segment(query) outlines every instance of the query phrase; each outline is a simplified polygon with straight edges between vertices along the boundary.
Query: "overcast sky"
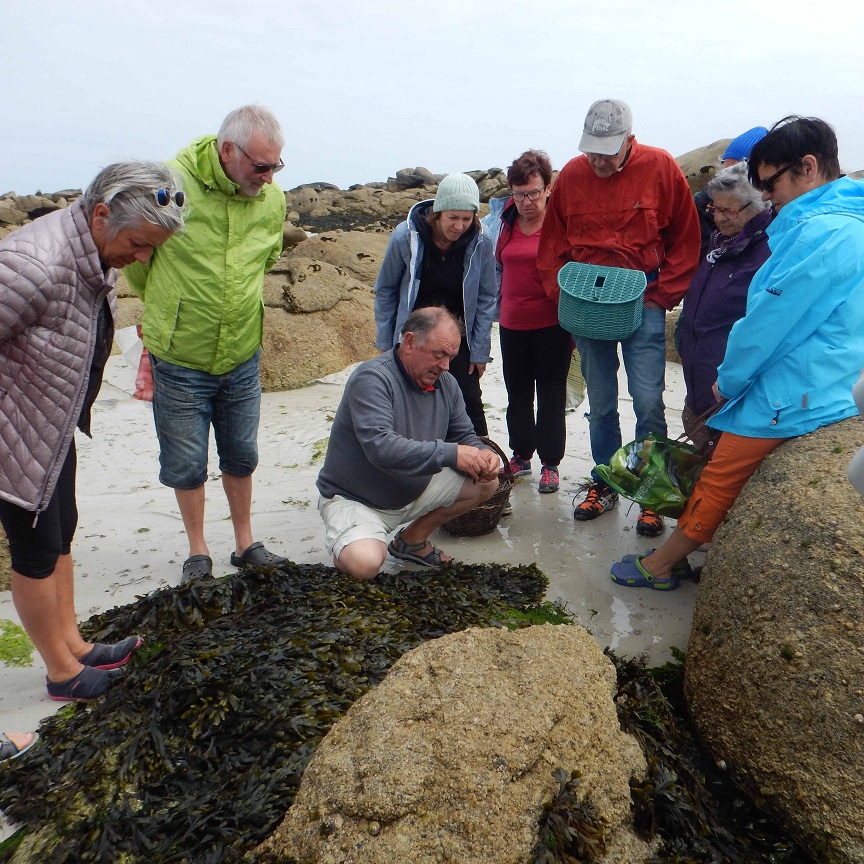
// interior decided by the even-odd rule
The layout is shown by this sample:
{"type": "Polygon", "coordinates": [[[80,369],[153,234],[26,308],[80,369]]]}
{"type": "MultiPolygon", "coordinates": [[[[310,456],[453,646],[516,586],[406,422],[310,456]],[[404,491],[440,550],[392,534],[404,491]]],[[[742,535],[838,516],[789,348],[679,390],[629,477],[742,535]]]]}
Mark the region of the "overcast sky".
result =
{"type": "Polygon", "coordinates": [[[833,124],[840,140],[841,165],[849,171],[864,168],[864,54],[854,5],[825,0],[679,2],[675,0],[539,0],[439,0],[435,3],[328,0],[254,0],[0,0],[0,192],[32,193],[86,185],[99,168],[117,159],[167,159],[194,137],[216,131],[226,112],[251,101],[273,108],[286,131],[285,168],[277,179],[284,188],[324,180],[342,186],[386,179],[402,167],[425,166],[437,174],[507,165],[529,146],[546,149],[557,169],[575,154],[587,106],[600,97],[622,98],[632,106],[636,138],[677,155],[793,113],[817,115],[833,124]]]}

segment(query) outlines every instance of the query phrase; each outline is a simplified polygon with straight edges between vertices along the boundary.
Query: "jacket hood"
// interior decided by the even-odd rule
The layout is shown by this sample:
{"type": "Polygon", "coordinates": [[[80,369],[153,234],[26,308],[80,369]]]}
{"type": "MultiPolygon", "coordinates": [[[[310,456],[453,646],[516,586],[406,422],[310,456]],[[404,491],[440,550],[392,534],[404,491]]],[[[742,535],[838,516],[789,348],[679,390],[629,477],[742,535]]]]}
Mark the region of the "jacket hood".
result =
{"type": "Polygon", "coordinates": [[[219,160],[216,135],[207,135],[194,140],[185,148],[178,153],[176,160],[193,176],[199,177],[204,186],[210,189],[217,189],[226,194],[236,194],[239,188],[226,174],[219,160]]]}

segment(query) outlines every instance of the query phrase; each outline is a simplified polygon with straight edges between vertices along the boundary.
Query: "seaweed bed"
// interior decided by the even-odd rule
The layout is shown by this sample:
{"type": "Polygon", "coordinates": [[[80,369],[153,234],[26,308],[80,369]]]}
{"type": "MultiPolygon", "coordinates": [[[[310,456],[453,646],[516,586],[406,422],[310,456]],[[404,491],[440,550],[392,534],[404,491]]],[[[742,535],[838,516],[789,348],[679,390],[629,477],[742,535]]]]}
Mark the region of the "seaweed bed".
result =
{"type": "MultiPolygon", "coordinates": [[[[394,661],[423,641],[472,626],[524,626],[538,620],[562,621],[563,609],[543,601],[547,580],[535,567],[451,566],[442,570],[379,576],[373,583],[355,583],[328,567],[291,565],[279,570],[253,568],[229,577],[160,591],[92,618],[82,628],[89,638],[110,642],[137,631],[146,639],[121,681],[97,702],[69,705],[41,724],[42,741],[26,758],[0,766],[0,808],[22,828],[0,846],[0,862],[164,864],[233,864],[273,831],[292,802],[303,771],[320,738],[359,696],[377,684],[394,661]]],[[[719,777],[706,778],[710,762],[701,754],[680,713],[662,692],[673,691],[681,669],[665,670],[663,687],[638,663],[613,659],[619,671],[619,713],[624,727],[642,740],[651,772],[648,781],[633,788],[635,822],[646,837],[656,831],[663,840],[656,862],[808,862],[719,777]]],[[[572,811],[578,779],[561,777],[561,792],[550,807],[541,837],[557,824],[561,839],[543,846],[543,862],[579,862],[566,851],[566,837],[579,834],[582,854],[602,847],[602,826],[584,825],[592,810],[584,802],[572,811]]]]}

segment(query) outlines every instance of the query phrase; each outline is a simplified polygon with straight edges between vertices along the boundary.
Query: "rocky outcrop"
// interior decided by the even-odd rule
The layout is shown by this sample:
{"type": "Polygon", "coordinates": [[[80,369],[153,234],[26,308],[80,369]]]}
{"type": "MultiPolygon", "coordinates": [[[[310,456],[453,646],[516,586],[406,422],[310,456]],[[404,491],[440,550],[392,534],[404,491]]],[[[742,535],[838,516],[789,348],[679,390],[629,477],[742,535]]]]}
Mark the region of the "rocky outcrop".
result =
{"type": "Polygon", "coordinates": [[[693,194],[700,191],[710,180],[720,167],[720,158],[732,139],[720,139],[713,143],[689,152],[676,158],[677,162],[689,184],[693,194]]]}
{"type": "Polygon", "coordinates": [[[852,418],[782,445],[750,480],[717,534],[702,575],[686,663],[686,694],[691,713],[706,742],[758,804],[775,815],[821,864],[863,864],[864,848],[864,618],[864,502],[847,481],[846,472],[851,457],[864,442],[864,423],[852,418]]]}
{"type": "Polygon", "coordinates": [[[305,771],[299,791],[281,827],[255,852],[255,861],[272,863],[293,860],[300,864],[430,864],[447,860],[466,864],[529,864],[538,841],[538,819],[558,787],[553,770],[581,771],[584,800],[593,804],[607,821],[607,850],[602,862],[621,864],[646,860],[649,849],[631,829],[629,777],[644,774],[645,761],[635,740],[621,732],[613,699],[616,688],[615,668],[581,627],[545,625],[512,632],[502,629],[472,629],[430,641],[400,658],[377,689],[359,699],[323,740],[305,771]]]}

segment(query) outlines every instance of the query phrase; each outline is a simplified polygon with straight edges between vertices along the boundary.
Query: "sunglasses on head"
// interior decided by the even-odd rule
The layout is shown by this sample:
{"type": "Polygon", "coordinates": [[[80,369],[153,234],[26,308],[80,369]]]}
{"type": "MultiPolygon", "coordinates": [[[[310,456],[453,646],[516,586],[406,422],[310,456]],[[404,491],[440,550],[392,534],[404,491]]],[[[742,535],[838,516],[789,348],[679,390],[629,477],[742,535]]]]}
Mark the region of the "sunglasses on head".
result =
{"type": "Polygon", "coordinates": [[[774,192],[776,181],[794,165],[801,161],[797,159],[789,163],[784,167],[768,177],[763,179],[757,177],[752,184],[756,189],[770,194],[774,192]]]}
{"type": "Polygon", "coordinates": [[[254,173],[259,174],[264,174],[270,172],[276,173],[284,168],[284,162],[280,159],[279,163],[271,164],[266,164],[255,162],[243,149],[239,144],[234,143],[234,145],[252,165],[254,173]]]}
{"type": "Polygon", "coordinates": [[[178,208],[183,208],[185,201],[185,193],[181,190],[177,190],[172,193],[169,189],[162,188],[154,191],[154,195],[157,205],[161,207],[167,206],[173,201],[178,208]]]}

